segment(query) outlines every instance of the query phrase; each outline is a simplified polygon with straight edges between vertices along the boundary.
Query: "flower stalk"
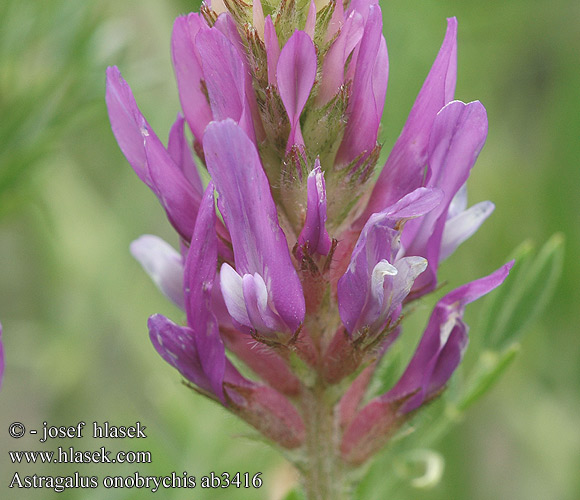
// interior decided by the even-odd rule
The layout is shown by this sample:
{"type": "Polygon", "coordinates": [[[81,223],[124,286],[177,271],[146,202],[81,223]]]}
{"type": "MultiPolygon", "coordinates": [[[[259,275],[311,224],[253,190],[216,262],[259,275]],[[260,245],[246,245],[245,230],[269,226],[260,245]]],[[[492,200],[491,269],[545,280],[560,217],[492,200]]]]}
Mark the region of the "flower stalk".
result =
{"type": "Polygon", "coordinates": [[[303,486],[306,496],[310,500],[322,500],[329,499],[348,500],[351,496],[352,486],[349,481],[348,466],[342,459],[340,455],[340,445],[341,437],[339,419],[332,401],[329,401],[329,389],[324,387],[324,384],[318,384],[304,396],[302,403],[303,415],[306,430],[305,443],[305,459],[304,464],[299,465],[303,486]]]}

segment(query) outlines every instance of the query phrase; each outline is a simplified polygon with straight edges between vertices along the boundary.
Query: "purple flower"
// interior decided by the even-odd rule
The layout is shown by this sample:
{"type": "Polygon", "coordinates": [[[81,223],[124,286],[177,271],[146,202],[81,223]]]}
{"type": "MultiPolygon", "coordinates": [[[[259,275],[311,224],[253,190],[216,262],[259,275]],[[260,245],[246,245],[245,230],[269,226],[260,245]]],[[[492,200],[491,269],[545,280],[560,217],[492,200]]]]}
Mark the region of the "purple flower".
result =
{"type": "Polygon", "coordinates": [[[467,327],[462,319],[464,306],[499,285],[509,272],[509,264],[489,276],[460,287],[439,300],[408,368],[391,390],[360,408],[375,367],[395,340],[404,341],[404,311],[411,301],[436,289],[438,264],[474,233],[494,208],[489,201],[467,208],[466,181],[487,136],[487,116],[481,103],[455,101],[457,20],[450,19],[443,44],[396,143],[373,189],[369,184],[381,147],[377,140],[385,102],[389,65],[380,7],[372,0],[333,1],[325,5],[283,2],[279,6],[215,1],[200,13],[179,17],[174,24],[171,47],[182,111],[171,130],[165,148],[139,110],[130,89],[115,66],[107,70],[107,103],[113,131],[120,147],[138,176],[157,196],[179,238],[179,251],[155,236],[145,235],[131,244],[131,251],[163,293],[185,312],[186,322],[180,325],[161,315],[152,315],[148,324],[153,347],[199,392],[221,403],[282,447],[313,451],[312,419],[321,415],[339,416],[340,425],[330,425],[340,458],[355,465],[367,459],[421,406],[441,393],[461,359],[467,343],[467,327]],[[205,168],[211,179],[205,190],[198,169],[205,168]],[[242,375],[232,360],[234,356],[250,370],[242,375]],[[312,408],[327,404],[324,414],[312,408]]]}
{"type": "Polygon", "coordinates": [[[354,76],[352,82],[352,93],[349,100],[347,111],[349,117],[342,142],[338,151],[337,158],[338,166],[348,165],[356,161],[360,162],[368,157],[377,146],[377,137],[384,106],[388,76],[388,59],[386,42],[382,34],[382,14],[378,5],[370,5],[362,36],[353,56],[354,62],[354,76]]]}
{"type": "Polygon", "coordinates": [[[348,269],[338,282],[337,288],[339,312],[344,325],[350,335],[357,334],[375,335],[385,328],[387,323],[395,323],[401,310],[403,301],[410,291],[415,279],[427,268],[427,261],[421,257],[399,257],[401,233],[406,221],[426,214],[439,205],[442,197],[441,191],[418,188],[395,204],[381,212],[372,215],[365,225],[354,248],[348,269]]]}
{"type": "Polygon", "coordinates": [[[413,106],[401,133],[393,148],[372,192],[370,200],[365,210],[366,216],[394,203],[407,193],[423,184],[424,168],[427,163],[427,152],[433,123],[440,110],[453,99],[456,84],[457,62],[457,20],[451,17],[448,21],[447,31],[441,48],[413,106]]]}
{"type": "Polygon", "coordinates": [[[311,38],[306,32],[297,30],[284,46],[280,53],[276,67],[276,80],[281,99],[285,107],[291,126],[286,149],[288,153],[293,146],[304,147],[304,142],[299,121],[315,81],[317,68],[316,51],[314,44],[311,38]]]}
{"type": "Polygon", "coordinates": [[[324,178],[324,174],[321,168],[319,159],[317,157],[314,168],[309,174],[307,181],[307,211],[304,226],[298,238],[297,259],[302,261],[303,255],[303,250],[306,249],[311,256],[317,254],[327,256],[331,249],[332,241],[326,229],[327,214],[326,209],[326,188],[324,178]]]}
{"type": "Polygon", "coordinates": [[[211,29],[200,14],[194,13],[176,19],[172,37],[172,54],[181,102],[185,117],[196,140],[202,143],[205,128],[210,121],[231,118],[238,122],[253,140],[256,134],[253,118],[257,111],[251,80],[245,55],[241,47],[242,43],[232,18],[228,16],[220,16],[211,29]]]}
{"type": "Polygon", "coordinates": [[[513,260],[488,276],[466,284],[447,294],[436,305],[418,346],[404,373],[392,389],[371,401],[352,417],[343,435],[341,449],[344,459],[352,463],[361,463],[378,450],[405,419],[406,415],[438,395],[442,390],[463,357],[468,341],[467,333],[469,329],[462,319],[466,305],[486,294],[501,284],[507,276],[513,264],[513,260]]]}
{"type": "MultiPolygon", "coordinates": [[[[430,262],[426,275],[422,276],[416,285],[417,293],[423,294],[435,288],[437,267],[440,260],[444,233],[446,227],[454,216],[449,214],[451,204],[455,196],[467,180],[469,173],[485,141],[487,133],[487,119],[485,110],[479,101],[466,104],[459,101],[453,101],[440,110],[433,123],[428,150],[427,186],[439,187],[445,195],[439,206],[428,214],[418,222],[410,222],[403,235],[402,244],[406,249],[406,253],[424,256],[430,262]]],[[[449,255],[459,243],[468,237],[465,233],[472,234],[483,221],[479,218],[470,220],[461,227],[455,222],[456,237],[452,239],[447,239],[443,255],[449,255]]]]}
{"type": "Polygon", "coordinates": [[[276,207],[270,193],[270,188],[257,151],[253,143],[239,126],[230,120],[212,123],[206,128],[204,149],[208,169],[215,182],[218,193],[218,205],[230,232],[234,251],[235,269],[227,262],[223,264],[220,273],[220,283],[226,305],[233,319],[239,324],[267,336],[277,333],[291,335],[297,331],[304,319],[305,305],[301,284],[292,262],[286,238],[278,222],[276,207]]]}

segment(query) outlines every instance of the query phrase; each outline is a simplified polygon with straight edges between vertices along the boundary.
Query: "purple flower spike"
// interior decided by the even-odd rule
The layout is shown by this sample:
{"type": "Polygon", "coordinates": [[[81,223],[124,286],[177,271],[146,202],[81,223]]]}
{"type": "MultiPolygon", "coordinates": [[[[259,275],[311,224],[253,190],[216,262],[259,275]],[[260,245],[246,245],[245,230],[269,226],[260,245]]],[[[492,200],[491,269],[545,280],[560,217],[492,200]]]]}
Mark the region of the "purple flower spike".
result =
{"type": "Polygon", "coordinates": [[[302,148],[304,144],[299,121],[300,116],[308,99],[316,77],[317,65],[316,50],[312,40],[309,35],[302,31],[295,31],[283,48],[280,54],[277,66],[277,80],[279,92],[290,121],[291,129],[286,148],[287,154],[294,144],[302,148]]]}
{"type": "Polygon", "coordinates": [[[318,157],[315,161],[315,167],[310,173],[307,180],[307,210],[305,224],[299,236],[298,241],[299,246],[298,253],[298,258],[301,259],[302,248],[308,244],[308,252],[312,255],[316,254],[323,255],[328,255],[332,242],[326,230],[325,225],[327,217],[326,208],[326,191],[324,177],[318,157]]]}
{"type": "Polygon", "coordinates": [[[430,318],[428,325],[414,354],[405,371],[395,386],[380,399],[386,402],[394,402],[406,399],[399,411],[405,414],[417,408],[426,401],[437,395],[444,386],[460,362],[468,342],[468,328],[462,319],[465,306],[493,290],[504,281],[513,265],[513,261],[506,264],[490,275],[459,287],[442,298],[437,304],[430,318]]]}
{"type": "Polygon", "coordinates": [[[396,320],[403,300],[409,292],[416,277],[426,269],[426,260],[420,257],[398,257],[400,242],[400,232],[405,221],[422,215],[435,208],[440,202],[442,195],[439,191],[420,188],[381,213],[371,216],[363,229],[356,245],[347,271],[338,282],[337,289],[340,316],[348,332],[352,335],[364,327],[369,327],[372,333],[378,333],[389,319],[396,320]]]}
{"type": "Polygon", "coordinates": [[[347,111],[349,118],[342,143],[337,154],[336,162],[339,167],[348,165],[362,153],[365,153],[362,159],[370,154],[377,145],[377,137],[384,106],[387,87],[388,73],[388,57],[386,43],[382,33],[382,15],[379,7],[374,5],[369,8],[369,13],[360,44],[353,83],[352,91],[347,111]]]}
{"type": "Polygon", "coordinates": [[[121,149],[137,174],[151,189],[156,195],[165,209],[172,224],[184,239],[189,240],[193,231],[195,216],[199,207],[200,197],[150,127],[138,108],[130,88],[116,67],[109,67],[107,71],[107,86],[106,99],[112,128],[121,149]]]}
{"type": "Polygon", "coordinates": [[[420,186],[423,179],[424,168],[427,162],[427,152],[432,125],[435,118],[440,109],[453,99],[455,89],[457,62],[457,45],[456,41],[457,29],[457,22],[455,18],[449,18],[446,34],[442,46],[412,108],[401,134],[394,146],[373,190],[363,217],[367,217],[371,214],[379,211],[398,200],[407,193],[420,186]]]}
{"type": "Polygon", "coordinates": [[[235,270],[225,263],[221,269],[221,286],[223,295],[231,315],[239,323],[259,330],[266,328],[263,333],[268,334],[282,325],[284,331],[292,333],[298,329],[304,318],[305,304],[302,287],[292,263],[286,238],[278,222],[276,207],[273,201],[267,177],[264,172],[255,146],[240,127],[231,120],[210,123],[204,137],[204,148],[207,165],[219,195],[218,204],[231,235],[235,261],[235,270]]]}
{"type": "MultiPolygon", "coordinates": [[[[491,275],[458,288],[438,302],[406,371],[390,391],[366,403],[380,360],[401,335],[409,302],[437,288],[439,263],[478,229],[495,207],[487,201],[468,208],[466,180],[488,134],[486,111],[479,102],[455,102],[457,21],[449,18],[444,41],[372,192],[367,191],[382,145],[377,142],[388,81],[389,61],[378,0],[312,0],[272,2],[232,0],[204,0],[200,13],[177,18],[172,34],[172,54],[182,107],[165,148],[140,112],[130,89],[115,67],[107,70],[107,103],[114,135],[131,166],[158,197],[179,237],[180,253],[155,236],[142,236],[130,249],[163,293],[186,312],[187,323],[181,326],[160,315],[151,316],[148,323],[153,346],[201,393],[217,401],[283,448],[292,450],[309,498],[340,498],[353,487],[345,470],[369,460],[422,405],[438,396],[460,362],[468,340],[463,314],[466,305],[501,284],[513,264],[509,263],[491,275]],[[237,364],[253,373],[250,380],[237,371],[237,364]],[[202,167],[209,176],[207,189],[203,190],[202,167]],[[236,368],[227,356],[236,356],[236,368]]],[[[0,382],[4,367],[0,342],[0,382]]]]}
{"type": "Polygon", "coordinates": [[[182,108],[189,126],[196,140],[201,143],[205,128],[212,118],[212,112],[204,92],[202,83],[204,79],[199,52],[195,43],[195,38],[200,31],[209,29],[200,14],[195,13],[177,18],[174,24],[171,45],[173,63],[177,81],[182,108]]]}

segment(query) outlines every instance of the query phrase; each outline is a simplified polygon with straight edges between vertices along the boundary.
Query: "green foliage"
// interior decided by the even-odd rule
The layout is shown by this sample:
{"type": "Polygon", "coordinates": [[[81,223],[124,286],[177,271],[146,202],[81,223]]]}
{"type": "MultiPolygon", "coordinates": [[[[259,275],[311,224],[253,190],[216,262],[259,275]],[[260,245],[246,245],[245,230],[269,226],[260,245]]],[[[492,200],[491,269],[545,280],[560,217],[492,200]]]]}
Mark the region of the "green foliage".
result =
{"type": "Polygon", "coordinates": [[[30,172],[37,165],[42,162],[59,147],[60,138],[77,118],[75,111],[81,111],[95,95],[87,91],[87,85],[94,75],[94,37],[103,20],[102,14],[90,3],[84,2],[75,5],[65,0],[53,2],[24,2],[12,0],[4,0],[0,6],[0,109],[0,145],[0,213],[6,209],[8,193],[15,194],[22,184],[30,180],[30,172]]]}
{"type": "Polygon", "coordinates": [[[517,341],[521,335],[531,323],[543,311],[553,294],[562,272],[564,252],[564,236],[558,233],[552,236],[534,259],[533,245],[526,242],[516,249],[513,255],[515,263],[510,275],[505,282],[493,296],[492,302],[488,302],[489,308],[484,315],[485,319],[480,328],[484,336],[484,347],[500,351],[513,342],[517,341]]]}
{"type": "Polygon", "coordinates": [[[489,351],[485,351],[481,353],[476,366],[473,370],[469,381],[457,404],[457,410],[464,411],[484,395],[501,377],[514,360],[520,349],[520,345],[515,343],[501,352],[489,351]]]}

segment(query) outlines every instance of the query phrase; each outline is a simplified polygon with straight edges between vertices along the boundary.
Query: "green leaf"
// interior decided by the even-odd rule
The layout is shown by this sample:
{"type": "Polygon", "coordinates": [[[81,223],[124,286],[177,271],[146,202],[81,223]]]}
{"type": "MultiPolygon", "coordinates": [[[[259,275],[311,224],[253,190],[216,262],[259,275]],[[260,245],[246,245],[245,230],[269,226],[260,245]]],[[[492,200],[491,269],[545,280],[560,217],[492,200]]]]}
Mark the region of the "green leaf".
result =
{"type": "Polygon", "coordinates": [[[558,233],[550,238],[540,251],[536,258],[532,257],[533,247],[530,243],[526,242],[517,248],[513,255],[516,262],[509,276],[494,297],[486,312],[483,327],[484,346],[493,351],[501,351],[508,345],[517,340],[523,331],[543,310],[549,302],[562,271],[563,263],[563,250],[564,236],[558,233]]]}
{"type": "Polygon", "coordinates": [[[500,378],[515,358],[520,348],[519,344],[515,343],[502,352],[484,351],[480,356],[476,366],[473,371],[469,381],[465,384],[465,388],[461,397],[460,396],[457,408],[461,413],[483,396],[500,378]]]}

